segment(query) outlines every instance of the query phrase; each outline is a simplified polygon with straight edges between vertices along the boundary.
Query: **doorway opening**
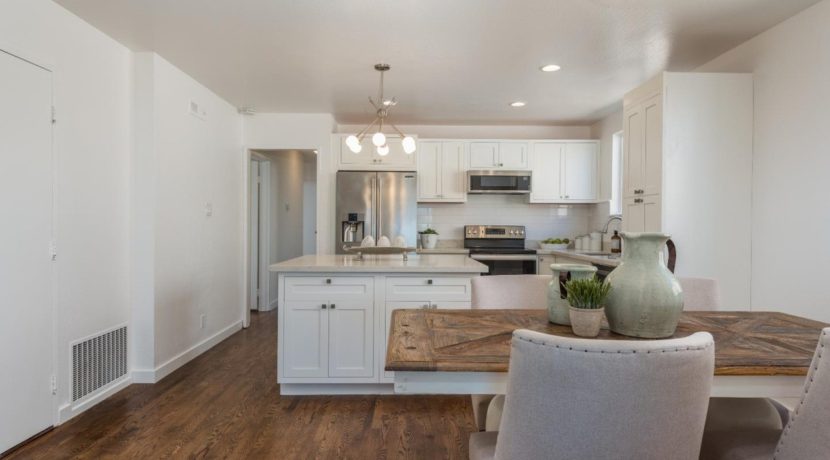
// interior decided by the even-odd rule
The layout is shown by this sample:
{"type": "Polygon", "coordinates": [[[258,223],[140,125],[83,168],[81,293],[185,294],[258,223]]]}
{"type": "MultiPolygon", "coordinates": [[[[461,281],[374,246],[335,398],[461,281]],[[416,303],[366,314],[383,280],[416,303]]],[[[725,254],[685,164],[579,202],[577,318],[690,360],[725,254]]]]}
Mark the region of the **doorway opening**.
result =
{"type": "Polygon", "coordinates": [[[317,217],[317,156],[314,149],[291,149],[287,150],[252,150],[250,165],[249,213],[250,283],[249,310],[269,311],[277,307],[277,274],[269,272],[270,265],[297,257],[316,253],[317,217]]]}

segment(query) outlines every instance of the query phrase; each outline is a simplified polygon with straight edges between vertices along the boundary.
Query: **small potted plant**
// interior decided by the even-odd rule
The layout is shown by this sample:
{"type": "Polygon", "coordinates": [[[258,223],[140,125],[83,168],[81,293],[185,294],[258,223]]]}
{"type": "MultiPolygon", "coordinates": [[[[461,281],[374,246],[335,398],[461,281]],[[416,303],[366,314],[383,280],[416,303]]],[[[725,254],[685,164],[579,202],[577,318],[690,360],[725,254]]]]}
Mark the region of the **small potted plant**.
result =
{"type": "Polygon", "coordinates": [[[428,228],[420,232],[421,247],[425,249],[433,249],[436,247],[438,239],[438,232],[432,228],[428,228]]]}
{"type": "Polygon", "coordinates": [[[570,305],[569,313],[572,329],[575,335],[583,337],[596,337],[599,333],[604,311],[605,301],[611,288],[610,284],[598,280],[594,277],[585,279],[574,279],[566,283],[567,299],[570,305]]]}

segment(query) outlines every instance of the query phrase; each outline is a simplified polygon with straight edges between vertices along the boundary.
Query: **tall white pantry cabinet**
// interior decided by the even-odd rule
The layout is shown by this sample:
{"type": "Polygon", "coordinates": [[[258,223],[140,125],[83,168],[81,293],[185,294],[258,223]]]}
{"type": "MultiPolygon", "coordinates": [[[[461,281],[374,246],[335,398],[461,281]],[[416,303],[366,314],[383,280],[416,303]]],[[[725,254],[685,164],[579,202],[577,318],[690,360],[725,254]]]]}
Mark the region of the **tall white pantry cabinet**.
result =
{"type": "Polygon", "coordinates": [[[625,95],[623,115],[624,140],[623,153],[623,229],[630,232],[653,231],[669,233],[678,248],[677,275],[713,278],[719,281],[723,303],[731,309],[748,309],[750,303],[752,167],[753,141],[753,79],[751,74],[685,73],[665,72],[625,95]]]}

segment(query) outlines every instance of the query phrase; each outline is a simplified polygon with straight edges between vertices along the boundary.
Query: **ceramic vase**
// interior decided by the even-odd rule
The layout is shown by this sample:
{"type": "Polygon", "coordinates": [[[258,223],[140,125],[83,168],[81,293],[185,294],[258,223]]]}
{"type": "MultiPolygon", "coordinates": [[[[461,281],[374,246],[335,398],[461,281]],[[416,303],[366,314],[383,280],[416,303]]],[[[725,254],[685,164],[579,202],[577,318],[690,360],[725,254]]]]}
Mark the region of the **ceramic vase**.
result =
{"type": "Polygon", "coordinates": [[[622,234],[623,244],[623,253],[620,265],[607,276],[606,281],[612,286],[606,302],[606,315],[611,331],[628,336],[646,338],[665,338],[674,334],[683,309],[683,296],[681,287],[678,281],[665,265],[663,251],[670,235],[659,233],[630,233],[626,232],[622,234]]]}
{"type": "Polygon", "coordinates": [[[570,320],[572,329],[575,335],[582,337],[597,337],[600,331],[602,319],[604,315],[604,309],[585,309],[570,307],[569,312],[570,320]]]}
{"type": "Polygon", "coordinates": [[[560,277],[563,273],[567,276],[570,273],[570,279],[576,279],[593,278],[597,272],[597,268],[590,265],[568,264],[551,264],[550,267],[553,273],[553,278],[549,284],[548,293],[548,317],[550,322],[562,325],[571,325],[569,309],[570,305],[567,300],[564,286],[560,284],[560,277]]]}

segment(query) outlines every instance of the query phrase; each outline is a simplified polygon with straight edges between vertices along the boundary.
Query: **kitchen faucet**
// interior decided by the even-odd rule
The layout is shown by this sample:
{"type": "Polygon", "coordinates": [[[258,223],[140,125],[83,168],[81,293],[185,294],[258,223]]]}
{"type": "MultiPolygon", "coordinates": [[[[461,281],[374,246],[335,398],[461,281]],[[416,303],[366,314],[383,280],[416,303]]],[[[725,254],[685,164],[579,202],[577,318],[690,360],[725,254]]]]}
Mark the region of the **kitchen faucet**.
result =
{"type": "Polygon", "coordinates": [[[621,222],[619,223],[622,223],[622,219],[620,215],[612,215],[608,220],[605,225],[602,231],[603,234],[607,234],[609,225],[612,221],[617,220],[621,222]]]}

